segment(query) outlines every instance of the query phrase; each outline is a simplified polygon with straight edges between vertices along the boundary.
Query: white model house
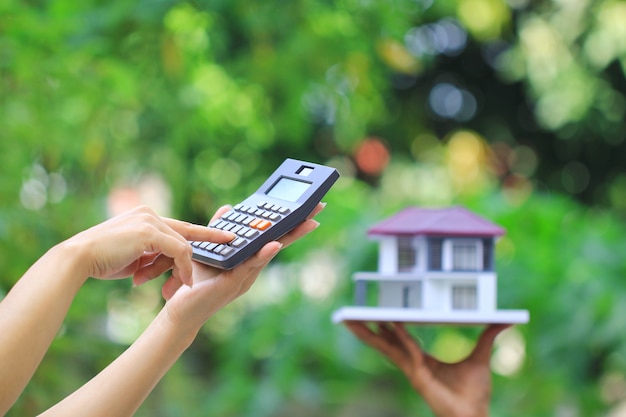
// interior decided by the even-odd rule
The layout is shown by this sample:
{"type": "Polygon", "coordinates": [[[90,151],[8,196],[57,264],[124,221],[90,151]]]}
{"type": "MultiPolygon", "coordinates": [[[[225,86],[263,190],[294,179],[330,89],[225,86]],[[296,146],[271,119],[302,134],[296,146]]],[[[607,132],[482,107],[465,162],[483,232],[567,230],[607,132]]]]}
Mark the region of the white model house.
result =
{"type": "Polygon", "coordinates": [[[409,207],[370,228],[367,235],[379,243],[378,272],[359,272],[354,275],[355,285],[355,306],[342,308],[334,313],[333,320],[402,321],[440,323],[522,323],[528,321],[528,312],[524,310],[497,310],[497,277],[494,267],[494,252],[496,239],[506,233],[503,228],[461,207],[453,207],[437,209],[409,207]],[[378,291],[378,306],[367,306],[368,294],[373,288],[378,291]]]}

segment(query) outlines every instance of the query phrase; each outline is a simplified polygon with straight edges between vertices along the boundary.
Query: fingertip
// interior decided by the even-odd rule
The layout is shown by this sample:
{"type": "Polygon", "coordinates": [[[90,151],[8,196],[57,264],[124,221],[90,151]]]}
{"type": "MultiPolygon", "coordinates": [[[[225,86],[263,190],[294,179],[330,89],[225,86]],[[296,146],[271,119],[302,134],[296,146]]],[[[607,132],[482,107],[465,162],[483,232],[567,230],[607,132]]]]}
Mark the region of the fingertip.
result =
{"type": "Polygon", "coordinates": [[[271,253],[270,251],[269,257],[273,257],[277,255],[284,246],[284,245],[282,242],[276,241],[272,243],[274,243],[274,248],[273,246],[271,253]]]}
{"type": "Polygon", "coordinates": [[[270,260],[277,255],[284,246],[282,242],[277,241],[273,241],[266,244],[259,252],[260,258],[265,261],[269,261],[270,260]]]}

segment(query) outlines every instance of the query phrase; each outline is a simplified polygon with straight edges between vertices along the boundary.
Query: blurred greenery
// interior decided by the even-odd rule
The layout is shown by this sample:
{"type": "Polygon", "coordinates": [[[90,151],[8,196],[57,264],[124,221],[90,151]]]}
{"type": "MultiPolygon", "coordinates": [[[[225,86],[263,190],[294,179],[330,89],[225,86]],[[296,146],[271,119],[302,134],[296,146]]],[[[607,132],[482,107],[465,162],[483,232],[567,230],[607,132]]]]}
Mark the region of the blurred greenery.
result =
{"type": "MultiPolygon", "coordinates": [[[[212,318],[191,348],[146,401],[137,416],[383,416],[432,415],[396,369],[329,319],[333,309],[352,303],[352,273],[376,269],[376,247],[364,238],[368,226],[408,205],[440,206],[462,204],[508,229],[496,248],[500,307],[530,309],[531,323],[515,327],[498,340],[494,353],[493,416],[623,416],[626,401],[626,226],[625,110],[626,1],[433,0],[252,2],[243,0],[149,1],[3,0],[0,9],[0,298],[36,259],[57,242],[140,202],[164,214],[203,224],[221,204],[237,202],[253,190],[287,156],[337,166],[343,176],[327,196],[321,229],[282,253],[247,295],[212,318]]],[[[109,363],[137,336],[161,305],[158,281],[132,290],[129,282],[89,282],[79,293],[62,330],[28,388],[9,416],[34,415],[64,397],[109,363]]],[[[453,361],[469,351],[479,328],[412,328],[430,352],[453,361]]]]}

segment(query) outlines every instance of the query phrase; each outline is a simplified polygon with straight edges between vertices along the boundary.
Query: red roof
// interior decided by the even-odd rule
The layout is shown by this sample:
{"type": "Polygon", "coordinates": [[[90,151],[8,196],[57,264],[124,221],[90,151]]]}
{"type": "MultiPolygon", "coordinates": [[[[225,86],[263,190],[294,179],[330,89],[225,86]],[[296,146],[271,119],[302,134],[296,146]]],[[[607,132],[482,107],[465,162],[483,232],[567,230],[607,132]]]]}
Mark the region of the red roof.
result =
{"type": "Polygon", "coordinates": [[[506,232],[503,228],[477,215],[462,207],[437,208],[439,209],[410,207],[375,225],[368,230],[368,235],[421,235],[483,237],[501,236],[506,232]]]}

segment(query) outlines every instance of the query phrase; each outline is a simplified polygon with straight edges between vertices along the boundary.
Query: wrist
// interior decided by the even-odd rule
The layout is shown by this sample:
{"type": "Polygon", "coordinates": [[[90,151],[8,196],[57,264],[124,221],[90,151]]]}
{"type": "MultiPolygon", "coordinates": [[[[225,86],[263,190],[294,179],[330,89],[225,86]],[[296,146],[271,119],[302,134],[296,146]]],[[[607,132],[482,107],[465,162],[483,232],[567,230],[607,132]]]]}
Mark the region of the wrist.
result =
{"type": "Polygon", "coordinates": [[[190,325],[189,323],[183,324],[179,323],[175,320],[173,320],[168,310],[167,302],[166,304],[160,311],[155,318],[153,322],[159,329],[169,340],[176,341],[181,350],[186,350],[194,341],[200,329],[199,327],[190,325]]]}
{"type": "Polygon", "coordinates": [[[76,244],[71,240],[66,240],[53,247],[47,252],[46,256],[52,256],[59,264],[64,266],[68,272],[64,275],[79,289],[89,277],[88,266],[84,259],[88,259],[87,250],[83,245],[76,244]]]}

